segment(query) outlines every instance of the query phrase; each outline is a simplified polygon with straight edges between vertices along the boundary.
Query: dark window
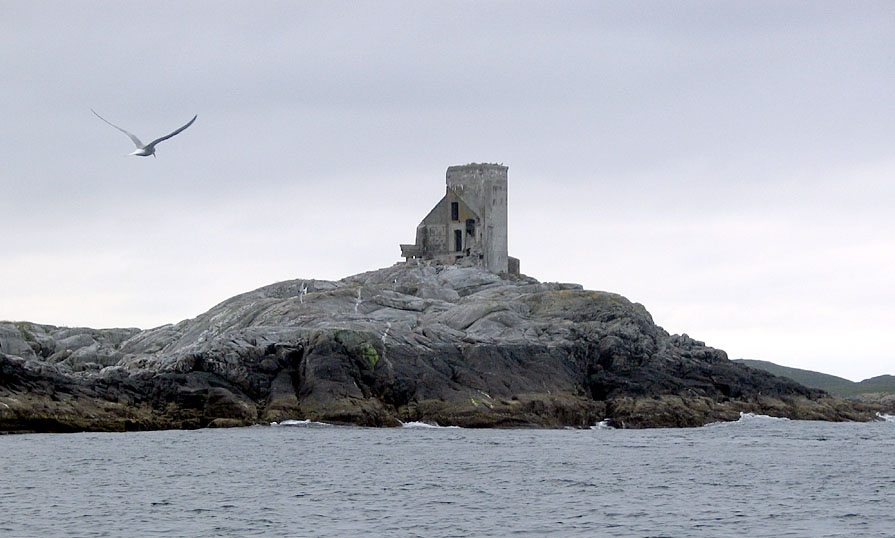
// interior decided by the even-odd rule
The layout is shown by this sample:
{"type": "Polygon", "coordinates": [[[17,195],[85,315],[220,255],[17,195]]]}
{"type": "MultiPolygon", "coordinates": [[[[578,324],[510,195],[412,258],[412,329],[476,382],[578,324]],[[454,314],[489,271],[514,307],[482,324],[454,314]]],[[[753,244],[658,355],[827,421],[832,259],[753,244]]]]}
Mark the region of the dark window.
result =
{"type": "Polygon", "coordinates": [[[460,252],[462,249],[462,231],[460,230],[455,230],[455,238],[454,236],[455,244],[455,251],[460,252]]]}
{"type": "Polygon", "coordinates": [[[473,219],[467,219],[466,222],[466,233],[472,236],[476,235],[475,234],[475,220],[473,219]]]}
{"type": "Polygon", "coordinates": [[[458,202],[451,202],[451,220],[454,221],[458,221],[459,219],[459,206],[458,202]]]}

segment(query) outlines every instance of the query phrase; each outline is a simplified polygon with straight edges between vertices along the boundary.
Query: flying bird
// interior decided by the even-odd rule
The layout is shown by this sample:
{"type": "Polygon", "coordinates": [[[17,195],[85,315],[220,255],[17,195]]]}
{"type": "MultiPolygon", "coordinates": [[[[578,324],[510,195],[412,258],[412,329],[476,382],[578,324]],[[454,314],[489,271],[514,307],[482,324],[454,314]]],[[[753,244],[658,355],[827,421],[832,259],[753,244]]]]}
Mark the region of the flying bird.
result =
{"type": "Polygon", "coordinates": [[[184,130],[194,123],[197,118],[197,114],[187,123],[169,134],[156,139],[149,143],[144,145],[138,137],[122,128],[113,124],[98,114],[91,108],[92,112],[103,121],[128,136],[136,146],[137,149],[128,155],[143,156],[155,156],[155,146],[161,142],[171,138],[184,130]]]}

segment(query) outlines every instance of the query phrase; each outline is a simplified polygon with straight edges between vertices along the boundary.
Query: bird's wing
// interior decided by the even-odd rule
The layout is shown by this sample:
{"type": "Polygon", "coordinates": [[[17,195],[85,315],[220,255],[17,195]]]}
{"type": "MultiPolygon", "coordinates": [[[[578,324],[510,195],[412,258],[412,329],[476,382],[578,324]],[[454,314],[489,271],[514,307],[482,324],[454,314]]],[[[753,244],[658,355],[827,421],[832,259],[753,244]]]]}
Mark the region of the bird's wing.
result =
{"type": "Polygon", "coordinates": [[[145,147],[152,148],[157,144],[170,138],[178,134],[187,128],[194,123],[197,118],[197,115],[194,116],[188,123],[169,134],[152,141],[145,147]]]}
{"type": "Polygon", "coordinates": [[[113,127],[125,134],[131,139],[138,149],[142,148],[144,147],[141,141],[133,134],[113,124],[107,120],[102,117],[91,108],[92,112],[103,121],[113,127]]]}

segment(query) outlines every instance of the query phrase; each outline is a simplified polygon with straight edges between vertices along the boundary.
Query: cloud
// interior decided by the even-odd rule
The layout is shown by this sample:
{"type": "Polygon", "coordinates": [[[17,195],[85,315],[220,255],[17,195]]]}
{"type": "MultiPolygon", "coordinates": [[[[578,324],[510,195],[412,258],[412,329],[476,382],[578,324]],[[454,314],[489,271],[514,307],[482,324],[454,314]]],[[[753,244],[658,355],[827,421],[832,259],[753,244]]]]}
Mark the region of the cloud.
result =
{"type": "Polygon", "coordinates": [[[891,322],[892,182],[892,106],[895,7],[883,1],[844,6],[838,2],[733,4],[635,2],[620,4],[573,2],[558,6],[529,2],[266,4],[219,2],[93,5],[32,2],[6,5],[0,25],[0,118],[0,193],[3,248],[0,252],[0,317],[77,325],[157,325],[195,315],[227,297],[278,280],[303,277],[335,278],[396,262],[399,243],[411,240],[416,225],[443,192],[445,167],[468,162],[502,162],[510,166],[510,249],[530,275],[620,292],[647,305],[659,323],[745,357],[786,361],[832,356],[860,339],[848,364],[828,362],[842,376],[889,369],[893,348],[881,335],[891,322]],[[131,142],[90,114],[90,107],[146,139],[169,131],[198,112],[196,125],[158,148],[158,159],[126,158],[131,142]]]}

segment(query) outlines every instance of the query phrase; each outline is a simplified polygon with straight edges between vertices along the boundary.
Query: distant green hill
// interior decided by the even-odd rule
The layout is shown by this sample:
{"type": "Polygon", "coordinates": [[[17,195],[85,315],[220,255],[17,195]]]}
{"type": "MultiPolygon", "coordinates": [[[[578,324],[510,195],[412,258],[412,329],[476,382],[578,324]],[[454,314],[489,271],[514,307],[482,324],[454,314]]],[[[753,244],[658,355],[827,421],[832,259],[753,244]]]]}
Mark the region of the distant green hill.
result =
{"type": "Polygon", "coordinates": [[[758,360],[739,359],[735,362],[741,362],[751,367],[769,372],[775,375],[786,377],[808,387],[821,389],[833,394],[846,397],[870,393],[884,393],[895,394],[895,375],[884,375],[875,377],[858,382],[854,382],[844,378],[812,371],[782,366],[771,362],[758,360]]]}

